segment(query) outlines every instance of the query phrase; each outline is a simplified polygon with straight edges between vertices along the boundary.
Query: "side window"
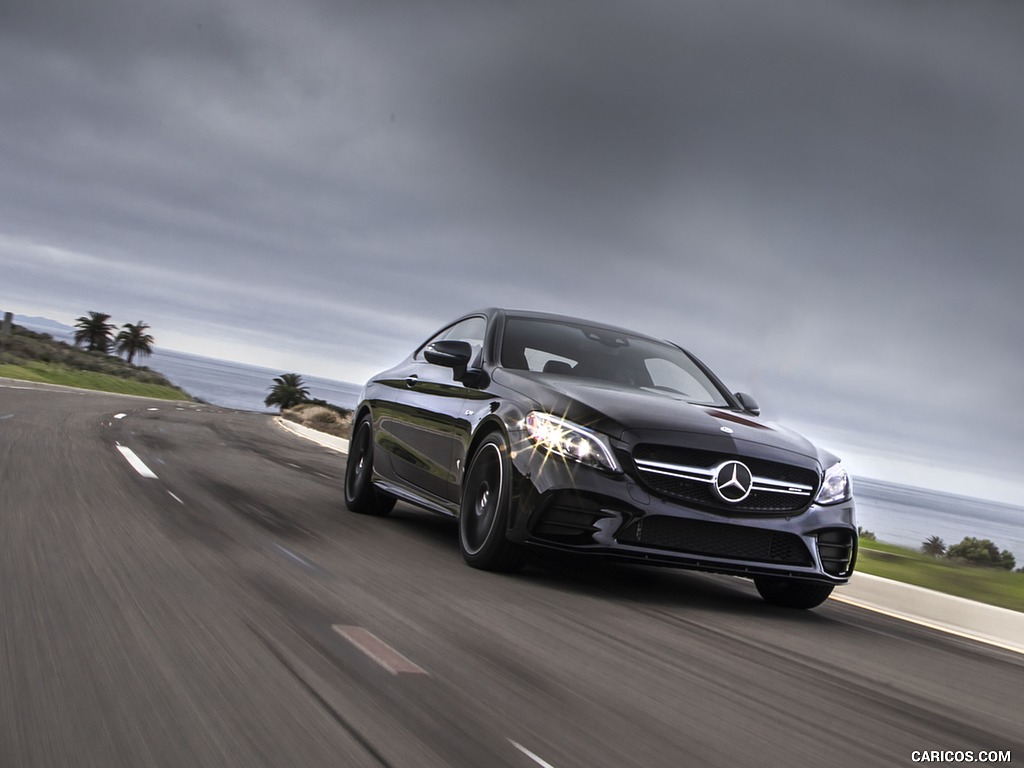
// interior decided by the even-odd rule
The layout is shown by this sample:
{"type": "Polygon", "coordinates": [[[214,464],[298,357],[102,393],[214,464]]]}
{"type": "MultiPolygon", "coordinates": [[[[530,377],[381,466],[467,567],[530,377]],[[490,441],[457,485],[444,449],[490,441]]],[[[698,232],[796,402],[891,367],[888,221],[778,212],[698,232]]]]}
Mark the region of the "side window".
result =
{"type": "Polygon", "coordinates": [[[463,320],[445,329],[430,339],[416,352],[414,359],[423,361],[422,350],[431,343],[442,340],[456,340],[469,342],[473,346],[474,357],[483,346],[486,327],[486,320],[482,317],[472,317],[463,320]]]}

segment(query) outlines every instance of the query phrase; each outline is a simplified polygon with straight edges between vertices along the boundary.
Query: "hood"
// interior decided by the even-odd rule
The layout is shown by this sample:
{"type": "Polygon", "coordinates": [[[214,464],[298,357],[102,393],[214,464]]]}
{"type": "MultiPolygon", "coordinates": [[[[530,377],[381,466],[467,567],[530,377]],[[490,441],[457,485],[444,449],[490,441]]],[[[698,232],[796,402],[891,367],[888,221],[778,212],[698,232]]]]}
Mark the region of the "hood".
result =
{"type": "Polygon", "coordinates": [[[681,396],[670,392],[629,387],[596,380],[569,377],[564,375],[514,371],[506,369],[497,372],[496,380],[535,401],[539,408],[597,430],[612,437],[621,438],[626,431],[652,431],[683,432],[720,437],[728,434],[732,440],[759,444],[781,450],[791,451],[813,459],[819,458],[819,451],[806,439],[792,431],[754,417],[747,413],[722,407],[691,404],[681,396]]]}

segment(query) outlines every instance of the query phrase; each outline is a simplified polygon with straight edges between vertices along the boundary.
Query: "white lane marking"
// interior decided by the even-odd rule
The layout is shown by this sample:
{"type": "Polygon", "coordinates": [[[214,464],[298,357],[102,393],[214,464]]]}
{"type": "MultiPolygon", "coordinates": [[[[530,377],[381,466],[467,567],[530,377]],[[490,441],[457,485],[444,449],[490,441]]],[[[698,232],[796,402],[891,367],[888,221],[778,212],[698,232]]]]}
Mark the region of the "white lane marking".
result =
{"type": "Polygon", "coordinates": [[[300,556],[275,542],[272,542],[273,546],[279,551],[302,565],[311,569],[315,567],[314,565],[300,556]]]}
{"type": "Polygon", "coordinates": [[[170,491],[168,491],[168,494],[181,505],[185,505],[182,499],[177,496],[177,495],[170,491]]]}
{"type": "Polygon", "coordinates": [[[146,410],[151,411],[157,411],[160,409],[155,407],[151,407],[146,410]]]}
{"type": "Polygon", "coordinates": [[[553,766],[525,747],[511,739],[508,739],[509,743],[522,753],[544,768],[555,768],[553,766]]]}
{"type": "Polygon", "coordinates": [[[14,416],[13,412],[12,414],[8,414],[3,416],[0,416],[0,420],[5,420],[10,419],[14,417],[14,416]]]}
{"type": "Polygon", "coordinates": [[[901,620],[943,633],[970,640],[1020,654],[1024,654],[1024,648],[1004,643],[997,639],[962,631],[920,618],[910,616],[856,600],[843,596],[834,594],[828,599],[860,608],[892,618],[901,620]]]}
{"type": "Polygon", "coordinates": [[[119,420],[124,418],[128,415],[124,413],[119,413],[114,415],[114,418],[119,420]]]}
{"type": "Polygon", "coordinates": [[[332,629],[351,643],[377,663],[393,675],[404,674],[420,674],[429,676],[427,672],[364,628],[352,626],[332,625],[332,629]]]}
{"type": "Polygon", "coordinates": [[[117,444],[117,448],[132,467],[143,477],[156,479],[157,475],[151,471],[147,465],[129,448],[117,444]]]}

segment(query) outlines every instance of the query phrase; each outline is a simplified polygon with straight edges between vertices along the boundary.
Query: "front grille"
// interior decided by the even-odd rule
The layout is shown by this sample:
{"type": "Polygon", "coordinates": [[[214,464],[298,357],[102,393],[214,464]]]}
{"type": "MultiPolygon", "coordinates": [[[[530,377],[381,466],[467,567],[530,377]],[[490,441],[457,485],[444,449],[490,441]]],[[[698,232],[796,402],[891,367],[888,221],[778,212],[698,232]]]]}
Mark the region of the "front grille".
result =
{"type": "Polygon", "coordinates": [[[616,539],[621,543],[670,550],[691,554],[755,562],[797,566],[811,566],[813,562],[809,552],[801,539],[796,534],[743,526],[660,516],[651,516],[640,520],[626,528],[616,539]]]}
{"type": "Polygon", "coordinates": [[[640,478],[651,491],[698,506],[731,512],[742,512],[786,514],[802,510],[808,506],[817,490],[819,479],[817,470],[772,461],[703,450],[645,444],[635,447],[633,457],[640,478]],[[724,502],[714,491],[714,474],[716,469],[727,461],[739,461],[748,467],[755,480],[755,485],[745,499],[737,503],[724,502]]]}

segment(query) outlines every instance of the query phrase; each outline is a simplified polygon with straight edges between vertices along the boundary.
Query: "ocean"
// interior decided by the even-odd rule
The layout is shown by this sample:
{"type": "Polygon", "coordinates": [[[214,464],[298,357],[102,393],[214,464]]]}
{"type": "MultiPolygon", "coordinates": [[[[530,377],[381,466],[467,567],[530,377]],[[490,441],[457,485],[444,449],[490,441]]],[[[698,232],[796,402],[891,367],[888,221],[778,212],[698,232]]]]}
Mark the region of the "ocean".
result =
{"type": "MultiPolygon", "coordinates": [[[[854,477],[854,486],[859,526],[875,533],[878,539],[894,544],[916,548],[933,535],[941,537],[948,547],[968,536],[991,539],[999,548],[1013,552],[1019,567],[1024,567],[1024,507],[1015,506],[873,479],[854,477]]],[[[274,378],[284,371],[210,358],[157,348],[150,357],[140,361],[195,397],[212,404],[229,408],[262,412],[271,411],[263,403],[274,378]]],[[[302,374],[311,396],[349,409],[355,405],[361,385],[302,374]]],[[[71,337],[51,327],[38,327],[58,338],[71,337]]]]}
{"type": "MultiPolygon", "coordinates": [[[[263,402],[275,378],[286,371],[214,359],[166,349],[154,349],[153,354],[140,362],[151,369],[160,373],[194,397],[212,404],[229,408],[256,411],[270,411],[263,402]]],[[[345,408],[355,407],[361,385],[302,374],[302,378],[311,396],[345,408]]]]}
{"type": "Polygon", "coordinates": [[[1008,550],[1014,554],[1018,568],[1024,568],[1024,508],[991,501],[864,478],[855,477],[853,482],[859,526],[875,533],[878,539],[889,543],[916,548],[933,535],[942,538],[947,547],[969,536],[993,541],[1002,550],[1008,550]]]}

